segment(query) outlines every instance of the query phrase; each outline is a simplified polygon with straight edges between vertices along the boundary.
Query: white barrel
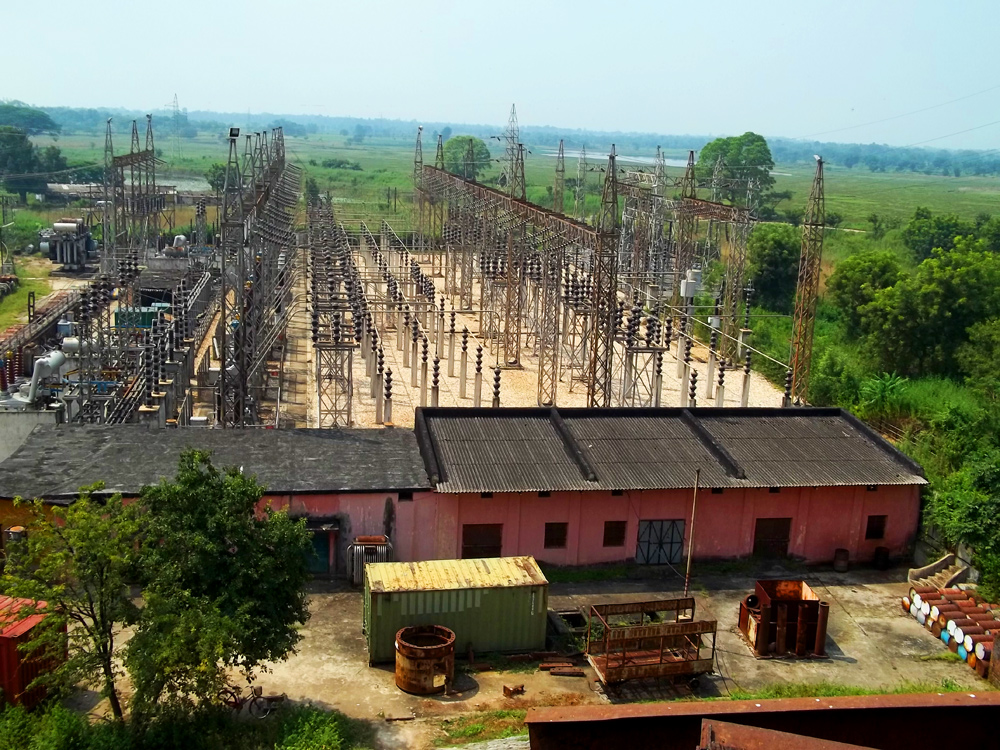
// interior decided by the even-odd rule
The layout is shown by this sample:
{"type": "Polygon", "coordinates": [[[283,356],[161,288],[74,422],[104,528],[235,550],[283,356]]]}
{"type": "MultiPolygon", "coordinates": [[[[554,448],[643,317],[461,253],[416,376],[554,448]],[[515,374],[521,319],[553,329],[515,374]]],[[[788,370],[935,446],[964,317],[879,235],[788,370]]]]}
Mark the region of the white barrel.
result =
{"type": "Polygon", "coordinates": [[[917,621],[922,625],[926,623],[927,617],[922,611],[919,611],[916,616],[917,621]]]}
{"type": "Polygon", "coordinates": [[[994,642],[980,642],[975,644],[975,652],[977,659],[981,661],[986,659],[986,653],[987,643],[992,647],[994,642]]]}
{"type": "Polygon", "coordinates": [[[919,610],[916,604],[917,603],[911,603],[909,610],[911,616],[916,617],[919,610]]]}
{"type": "Polygon", "coordinates": [[[57,222],[53,224],[53,230],[60,233],[72,233],[74,234],[78,232],[80,228],[79,224],[75,222],[57,222]]]}

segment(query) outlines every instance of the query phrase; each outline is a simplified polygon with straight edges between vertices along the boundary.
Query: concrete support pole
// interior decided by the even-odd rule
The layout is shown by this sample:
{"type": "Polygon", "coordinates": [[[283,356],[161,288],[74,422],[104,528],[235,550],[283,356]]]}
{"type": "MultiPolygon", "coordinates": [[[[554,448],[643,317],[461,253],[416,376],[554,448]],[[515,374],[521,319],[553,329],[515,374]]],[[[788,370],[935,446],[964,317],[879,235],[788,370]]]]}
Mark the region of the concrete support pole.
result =
{"type": "Polygon", "coordinates": [[[717,357],[716,349],[717,349],[718,338],[717,334],[714,330],[711,335],[707,366],[706,381],[706,402],[709,402],[713,396],[713,390],[717,357]]]}
{"type": "Polygon", "coordinates": [[[445,314],[443,309],[441,309],[438,316],[437,325],[436,352],[436,356],[440,358],[443,357],[444,351],[444,340],[445,314]]]}
{"type": "Polygon", "coordinates": [[[428,359],[429,342],[426,336],[422,340],[421,366],[420,368],[420,406],[427,406],[428,390],[428,370],[429,366],[428,359]]]}
{"type": "Polygon", "coordinates": [[[455,377],[455,356],[456,334],[453,326],[449,333],[448,352],[448,377],[455,377]]]}
{"type": "Polygon", "coordinates": [[[383,374],[378,374],[376,377],[375,413],[375,423],[380,425],[384,423],[383,412],[384,407],[383,374]]]}
{"type": "Polygon", "coordinates": [[[749,349],[746,353],[743,378],[743,384],[741,396],[741,407],[746,408],[749,404],[750,381],[751,365],[751,355],[749,349]]]}
{"type": "Polygon", "coordinates": [[[440,361],[439,357],[435,356],[433,363],[432,383],[431,392],[431,406],[436,407],[439,405],[439,389],[440,367],[440,361]]]}
{"type": "Polygon", "coordinates": [[[468,359],[468,328],[463,328],[461,352],[460,356],[459,393],[459,397],[463,399],[467,397],[467,381],[468,359]]]}
{"type": "Polygon", "coordinates": [[[385,393],[383,417],[383,423],[387,426],[392,426],[392,369],[387,369],[385,376],[385,393]]]}
{"type": "Polygon", "coordinates": [[[418,339],[415,335],[411,343],[410,352],[411,378],[411,387],[418,387],[419,383],[419,374],[418,363],[419,359],[418,346],[418,339]]]}
{"type": "Polygon", "coordinates": [[[475,368],[474,385],[474,407],[480,407],[482,402],[482,346],[477,346],[477,355],[475,368]]]}

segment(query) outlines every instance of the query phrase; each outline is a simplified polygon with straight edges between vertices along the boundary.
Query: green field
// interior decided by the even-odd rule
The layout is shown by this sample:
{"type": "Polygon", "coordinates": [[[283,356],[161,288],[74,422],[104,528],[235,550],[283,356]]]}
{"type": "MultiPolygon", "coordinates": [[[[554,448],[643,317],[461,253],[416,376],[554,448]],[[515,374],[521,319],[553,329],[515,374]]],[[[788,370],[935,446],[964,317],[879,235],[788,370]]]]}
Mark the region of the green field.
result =
{"type": "MultiPolygon", "coordinates": [[[[867,216],[872,213],[906,222],[917,206],[926,206],[936,213],[955,213],[968,220],[981,213],[994,213],[1000,205],[1000,177],[948,177],[909,173],[874,173],[861,166],[851,169],[828,165],[826,169],[826,211],[842,214],[844,228],[867,229],[867,216]]],[[[385,200],[386,189],[395,189],[399,203],[411,201],[414,139],[369,138],[362,144],[346,144],[347,138],[336,134],[286,138],[286,156],[316,179],[321,191],[329,191],[341,201],[359,200],[369,204],[385,200]],[[321,164],[324,159],[343,159],[359,164],[360,170],[323,168],[321,164]]],[[[182,141],[182,158],[174,161],[167,138],[159,140],[165,162],[157,177],[164,184],[180,178],[200,178],[212,163],[226,161],[227,147],[224,137],[203,135],[182,141]]],[[[547,148],[533,148],[529,143],[525,170],[529,201],[550,206],[555,163],[547,148]]],[[[813,164],[778,164],[775,168],[775,191],[791,190],[792,198],[778,205],[779,210],[805,206],[814,169],[813,164]]],[[[57,144],[73,162],[103,163],[103,138],[92,135],[61,135],[56,141],[44,136],[34,140],[41,145],[57,144]]],[[[596,147],[589,151],[588,214],[598,209],[601,172],[607,157],[596,147]]],[[[424,163],[433,164],[436,141],[431,134],[424,134],[424,163]]],[[[575,180],[578,161],[572,156],[566,160],[566,177],[575,180]]],[[[492,165],[482,180],[488,184],[499,174],[500,163],[492,165]]],[[[502,146],[497,140],[488,143],[495,159],[502,158],[502,146]]],[[[565,191],[566,210],[573,211],[572,190],[565,191]]],[[[119,137],[115,151],[124,152],[128,142],[119,137]]],[[[680,178],[681,167],[668,167],[669,176],[680,178]]],[[[683,157],[681,153],[669,152],[671,158],[683,157]]],[[[345,219],[358,212],[346,211],[345,219]]]]}

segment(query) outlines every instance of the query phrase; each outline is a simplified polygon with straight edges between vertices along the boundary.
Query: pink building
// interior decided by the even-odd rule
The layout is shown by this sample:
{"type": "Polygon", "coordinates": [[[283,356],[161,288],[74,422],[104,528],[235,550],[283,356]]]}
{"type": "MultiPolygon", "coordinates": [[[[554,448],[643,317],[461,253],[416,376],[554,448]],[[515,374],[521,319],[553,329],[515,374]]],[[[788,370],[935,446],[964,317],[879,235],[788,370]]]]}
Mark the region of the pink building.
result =
{"type": "Polygon", "coordinates": [[[339,575],[347,572],[347,548],[357,536],[387,535],[398,561],[528,555],[552,564],[577,565],[625,561],[643,564],[677,564],[686,558],[693,528],[693,554],[697,560],[789,555],[809,562],[830,562],[838,549],[847,549],[852,561],[870,561],[879,547],[890,557],[907,558],[918,531],[921,485],[926,484],[920,467],[851,415],[838,409],[511,409],[434,408],[418,410],[415,430],[207,430],[196,428],[153,430],[141,425],[38,427],[20,449],[0,464],[0,527],[15,525],[4,497],[42,497],[52,503],[72,503],[80,486],[103,480],[108,491],[137,496],[143,486],[173,475],[180,450],[190,446],[213,451],[216,464],[241,466],[267,488],[264,502],[306,518],[314,534],[314,570],[319,574],[339,575]]]}
{"type": "Polygon", "coordinates": [[[851,415],[838,409],[426,409],[418,411],[416,433],[435,492],[418,494],[412,503],[399,503],[396,548],[400,560],[525,554],[553,564],[580,565],[628,560],[648,564],[679,563],[686,557],[693,527],[695,559],[719,559],[751,556],[792,556],[808,562],[831,561],[837,549],[847,549],[852,560],[869,561],[880,546],[892,557],[907,557],[918,530],[921,485],[925,484],[920,467],[851,415]]]}

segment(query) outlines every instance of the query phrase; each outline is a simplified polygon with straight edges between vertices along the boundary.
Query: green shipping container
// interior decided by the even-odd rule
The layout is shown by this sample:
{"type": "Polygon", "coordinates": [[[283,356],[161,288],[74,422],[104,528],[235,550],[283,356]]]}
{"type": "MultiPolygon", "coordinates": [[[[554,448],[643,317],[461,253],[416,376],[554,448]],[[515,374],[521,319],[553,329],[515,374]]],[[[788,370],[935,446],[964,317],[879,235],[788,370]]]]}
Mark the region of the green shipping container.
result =
{"type": "Polygon", "coordinates": [[[442,625],[454,631],[456,652],[461,656],[471,646],[476,653],[544,650],[546,635],[548,583],[532,556],[459,560],[441,560],[406,563],[370,563],[365,566],[364,623],[370,664],[395,660],[395,636],[399,629],[412,625],[429,624],[442,625]]]}

